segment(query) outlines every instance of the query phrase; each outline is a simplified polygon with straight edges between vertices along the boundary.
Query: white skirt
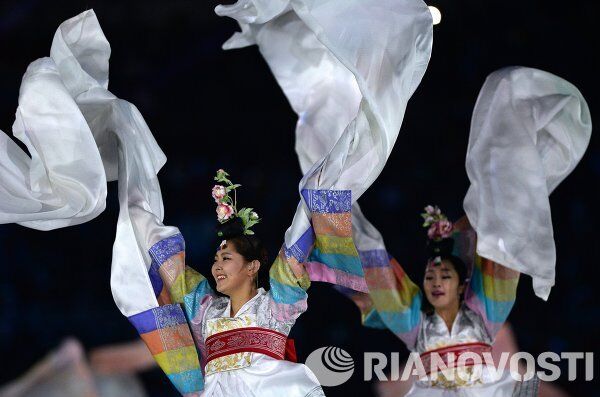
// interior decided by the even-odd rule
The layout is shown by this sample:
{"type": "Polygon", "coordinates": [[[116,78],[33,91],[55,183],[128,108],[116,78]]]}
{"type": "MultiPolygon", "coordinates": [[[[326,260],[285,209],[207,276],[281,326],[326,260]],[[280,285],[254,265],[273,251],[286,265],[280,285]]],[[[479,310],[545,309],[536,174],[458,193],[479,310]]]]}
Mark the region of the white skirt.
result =
{"type": "Polygon", "coordinates": [[[303,364],[274,359],[270,357],[254,353],[251,366],[230,371],[218,372],[205,377],[205,387],[202,397],[228,397],[234,395],[240,397],[320,397],[325,395],[316,377],[310,369],[303,364]]]}

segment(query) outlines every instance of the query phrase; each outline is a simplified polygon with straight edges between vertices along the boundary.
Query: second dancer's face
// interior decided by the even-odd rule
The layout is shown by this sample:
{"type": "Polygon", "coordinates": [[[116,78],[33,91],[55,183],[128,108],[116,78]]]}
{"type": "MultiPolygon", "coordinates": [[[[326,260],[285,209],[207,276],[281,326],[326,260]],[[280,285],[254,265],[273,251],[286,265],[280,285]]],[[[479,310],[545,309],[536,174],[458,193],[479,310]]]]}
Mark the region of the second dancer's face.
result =
{"type": "Polygon", "coordinates": [[[460,284],[459,276],[452,263],[448,260],[444,260],[439,264],[432,263],[428,264],[425,274],[423,285],[426,297],[434,309],[445,309],[457,305],[460,301],[460,295],[464,289],[464,285],[460,284]]]}
{"type": "Polygon", "coordinates": [[[219,249],[215,255],[212,267],[211,272],[216,282],[216,290],[226,295],[230,295],[234,292],[244,287],[246,283],[252,284],[254,274],[249,263],[245,261],[243,256],[237,252],[233,244],[225,244],[219,249]]]}

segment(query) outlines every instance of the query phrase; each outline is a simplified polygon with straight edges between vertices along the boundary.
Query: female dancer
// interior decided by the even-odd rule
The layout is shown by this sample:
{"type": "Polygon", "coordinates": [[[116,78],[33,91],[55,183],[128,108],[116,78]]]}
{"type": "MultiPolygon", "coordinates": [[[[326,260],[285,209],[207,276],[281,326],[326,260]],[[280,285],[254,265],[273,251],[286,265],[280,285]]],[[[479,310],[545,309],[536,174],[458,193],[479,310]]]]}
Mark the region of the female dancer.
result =
{"type": "MultiPolygon", "coordinates": [[[[222,241],[215,255],[211,271],[218,294],[213,291],[205,278],[184,264],[184,239],[179,233],[155,243],[149,250],[153,260],[150,276],[160,304],[158,308],[130,317],[130,321],[135,326],[161,366],[182,392],[186,386],[183,382],[187,377],[197,384],[202,382],[202,375],[193,359],[193,350],[188,358],[185,349],[196,344],[204,370],[204,393],[208,396],[238,395],[243,396],[323,396],[323,392],[316,378],[306,366],[285,360],[287,335],[296,320],[307,308],[307,289],[311,283],[302,264],[293,257],[288,257],[283,248],[269,270],[269,292],[261,286],[267,267],[267,254],[261,242],[251,229],[260,220],[257,214],[249,208],[237,209],[237,203],[231,196],[240,185],[234,185],[224,170],[219,170],[215,179],[221,184],[214,186],[212,194],[216,202],[219,224],[217,234],[222,241]],[[178,334],[179,329],[185,329],[189,323],[193,339],[180,339],[165,352],[165,336],[178,334]],[[184,305],[186,317],[176,314],[178,304],[184,305]],[[161,327],[160,320],[165,316],[180,324],[169,322],[161,327]],[[147,328],[149,323],[157,324],[151,329],[147,328]]],[[[330,235],[336,235],[335,225],[326,221],[327,214],[315,213],[317,221],[316,233],[320,235],[326,223],[330,235]]]]}
{"type": "Polygon", "coordinates": [[[508,371],[504,372],[501,379],[496,378],[488,365],[453,366],[448,364],[450,355],[454,355],[456,361],[467,352],[478,355],[481,363],[485,363],[483,353],[490,352],[496,334],[506,319],[514,303],[519,276],[518,272],[476,255],[470,275],[466,263],[460,258],[462,249],[470,249],[467,244],[454,246],[459,233],[471,234],[465,218],[455,226],[445,217],[437,207],[426,206],[425,224],[428,228],[428,258],[423,281],[425,300],[421,300],[423,313],[416,326],[417,332],[413,340],[406,338],[405,342],[410,350],[420,352],[426,375],[431,375],[433,353],[439,354],[450,368],[439,373],[428,380],[416,382],[409,395],[433,395],[431,389],[451,389],[473,387],[474,395],[511,396],[516,385],[508,371]]]}
{"type": "MultiPolygon", "coordinates": [[[[520,351],[515,333],[509,323],[505,323],[497,334],[492,347],[492,355],[494,359],[494,364],[500,361],[503,354],[508,352],[511,356],[520,351]]],[[[409,377],[404,379],[380,381],[376,383],[374,390],[378,397],[402,397],[406,396],[415,381],[419,379],[415,373],[409,377]]],[[[549,382],[539,381],[539,388],[538,397],[569,397],[569,394],[554,384],[549,382]]],[[[523,375],[528,371],[522,360],[519,364],[519,373],[523,375]]],[[[403,368],[400,368],[400,373],[403,373],[403,368]]]]}
{"type": "MultiPolygon", "coordinates": [[[[436,352],[447,362],[452,355],[457,357],[468,352],[481,357],[489,351],[497,332],[506,320],[514,303],[520,273],[532,275],[535,293],[546,300],[554,281],[555,256],[548,197],[551,192],[574,168],[585,152],[591,133],[589,110],[578,89],[561,78],[539,70],[518,67],[499,70],[489,76],[481,91],[474,111],[467,157],[467,170],[472,183],[464,203],[467,216],[454,225],[435,207],[428,206],[423,215],[428,232],[428,259],[422,286],[426,297],[394,259],[387,254],[381,235],[362,216],[355,224],[355,237],[370,295],[350,293],[362,312],[365,325],[390,328],[412,351],[420,353],[427,373],[431,370],[432,358],[436,352]]],[[[493,366],[458,366],[454,366],[437,374],[437,378],[423,377],[414,384],[408,396],[490,396],[535,395],[535,382],[516,382],[506,373],[496,376],[493,366]]]]}

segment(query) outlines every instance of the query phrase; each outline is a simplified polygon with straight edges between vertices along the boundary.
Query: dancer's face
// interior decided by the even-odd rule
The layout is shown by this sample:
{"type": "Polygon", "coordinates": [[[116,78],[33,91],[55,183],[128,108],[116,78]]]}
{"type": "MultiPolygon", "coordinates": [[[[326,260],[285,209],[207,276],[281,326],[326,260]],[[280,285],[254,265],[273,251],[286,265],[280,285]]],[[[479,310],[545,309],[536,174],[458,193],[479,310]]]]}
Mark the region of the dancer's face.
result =
{"type": "Polygon", "coordinates": [[[436,309],[442,309],[451,307],[460,303],[460,296],[464,289],[464,285],[460,284],[459,276],[452,263],[448,260],[444,260],[439,264],[432,263],[428,264],[425,274],[423,285],[427,300],[436,309]]]}
{"type": "Polygon", "coordinates": [[[217,291],[229,296],[242,289],[254,285],[254,279],[260,265],[257,261],[246,262],[242,255],[237,252],[235,245],[230,242],[221,246],[215,255],[213,265],[211,271],[214,278],[215,278],[217,291]]]}

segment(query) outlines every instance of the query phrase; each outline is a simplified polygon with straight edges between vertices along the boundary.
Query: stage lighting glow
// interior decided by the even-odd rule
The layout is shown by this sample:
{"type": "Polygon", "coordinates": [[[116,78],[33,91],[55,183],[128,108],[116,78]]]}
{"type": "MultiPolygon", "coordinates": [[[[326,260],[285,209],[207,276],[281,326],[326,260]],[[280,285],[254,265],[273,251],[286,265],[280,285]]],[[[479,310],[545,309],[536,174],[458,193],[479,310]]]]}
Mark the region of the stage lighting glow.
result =
{"type": "Polygon", "coordinates": [[[440,10],[437,8],[433,6],[430,6],[428,7],[431,13],[433,21],[433,25],[436,25],[440,23],[441,21],[442,16],[440,10]]]}

